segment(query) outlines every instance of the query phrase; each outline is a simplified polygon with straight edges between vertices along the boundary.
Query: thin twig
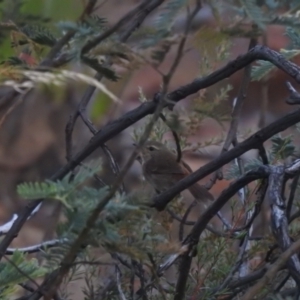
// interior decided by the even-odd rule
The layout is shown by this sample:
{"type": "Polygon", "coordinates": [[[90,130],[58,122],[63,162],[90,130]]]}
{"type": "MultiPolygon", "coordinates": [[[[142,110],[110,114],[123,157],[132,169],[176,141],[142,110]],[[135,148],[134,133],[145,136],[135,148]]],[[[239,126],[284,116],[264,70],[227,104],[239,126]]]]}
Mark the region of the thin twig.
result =
{"type": "Polygon", "coordinates": [[[267,284],[271,282],[271,280],[275,277],[277,273],[286,263],[295,253],[300,250],[300,239],[299,239],[285,250],[279,257],[273,265],[269,267],[268,271],[265,274],[254,286],[250,288],[242,298],[242,300],[250,300],[254,299],[254,297],[258,295],[258,294],[267,284]]]}
{"type": "Polygon", "coordinates": [[[25,93],[19,94],[18,98],[15,101],[7,110],[1,118],[0,121],[0,128],[1,128],[6,119],[12,112],[15,108],[23,102],[25,95],[32,89],[28,89],[25,93]]]}
{"type": "Polygon", "coordinates": [[[293,179],[291,186],[290,191],[289,197],[287,203],[287,207],[286,212],[288,220],[290,219],[292,208],[295,197],[296,191],[298,186],[298,182],[300,177],[300,173],[298,173],[293,179]]]}
{"type": "MultiPolygon", "coordinates": [[[[40,65],[40,66],[45,67],[51,67],[56,56],[63,47],[66,44],[73,38],[76,32],[76,30],[71,29],[60,39],[56,42],[56,43],[51,49],[47,55],[43,60],[40,65]]],[[[89,0],[80,18],[80,20],[84,20],[85,16],[91,14],[97,1],[98,0],[89,0]]]]}
{"type": "Polygon", "coordinates": [[[10,264],[23,276],[32,283],[38,288],[39,288],[39,284],[32,278],[31,277],[31,276],[26,273],[28,272],[23,272],[25,271],[21,270],[19,266],[6,256],[3,257],[8,261],[9,265],[10,264]]]}
{"type": "Polygon", "coordinates": [[[292,85],[288,80],[286,83],[286,85],[290,93],[289,97],[286,101],[287,104],[294,105],[300,104],[300,94],[292,85]]]}
{"type": "MultiPolygon", "coordinates": [[[[260,100],[259,115],[258,127],[261,128],[263,128],[266,124],[266,119],[269,101],[269,80],[270,76],[268,74],[261,79],[261,91],[260,100]]],[[[268,33],[264,32],[262,34],[262,43],[263,45],[267,45],[268,43],[267,38],[267,34],[268,33]]]]}
{"type": "Polygon", "coordinates": [[[289,114],[289,121],[281,119],[278,120],[257,132],[244,141],[240,143],[235,147],[217,158],[213,160],[178,182],[172,187],[168,190],[161,193],[154,198],[154,202],[152,206],[159,210],[163,210],[170,201],[178,194],[190,186],[203,178],[213,172],[220,168],[220,165],[224,165],[230,162],[235,158],[252,149],[259,148],[262,143],[270,138],[275,134],[295,124],[300,121],[299,110],[289,114]],[[290,120],[294,118],[294,121],[290,120]]]}
{"type": "MultiPolygon", "coordinates": [[[[247,235],[243,238],[243,242],[241,246],[240,245],[240,250],[236,261],[234,266],[231,269],[225,280],[223,282],[215,291],[214,294],[226,288],[230,283],[235,273],[239,270],[243,263],[243,258],[245,257],[247,249],[247,245],[250,239],[250,235],[248,231],[247,230],[247,235]]],[[[250,228],[255,218],[258,214],[260,210],[261,205],[265,197],[268,185],[268,184],[267,180],[263,181],[259,189],[259,195],[252,215],[250,220],[248,220],[247,227],[250,228]]],[[[248,275],[248,273],[244,275],[239,277],[244,277],[248,275]]]]}
{"type": "MultiPolygon", "coordinates": [[[[165,79],[163,87],[162,93],[159,97],[158,102],[159,104],[149,123],[146,126],[144,132],[140,138],[140,140],[127,162],[112,185],[110,191],[101,199],[96,207],[92,212],[88,218],[86,222],[85,226],[80,232],[63,259],[63,264],[57,269],[53,271],[50,275],[46,277],[40,288],[50,297],[52,296],[55,291],[60,285],[63,279],[69,271],[71,265],[76,258],[77,254],[87,237],[89,232],[93,227],[96,222],[101,211],[102,211],[112,198],[122,182],[124,177],[134,162],[141,148],[148,138],[156,121],[157,121],[162,110],[165,106],[165,97],[167,93],[168,83],[165,79]]],[[[36,293],[28,300],[36,300],[41,297],[36,293]]]]}
{"type": "MultiPolygon", "coordinates": [[[[177,158],[177,162],[180,162],[182,157],[182,153],[180,145],[180,140],[178,134],[175,132],[177,131],[171,130],[172,134],[174,138],[175,144],[176,142],[177,158]]],[[[167,120],[165,116],[164,116],[161,112],[160,117],[164,122],[164,123],[168,125],[167,122],[167,120]]]]}
{"type": "MultiPolygon", "coordinates": [[[[212,85],[217,82],[228,77],[245,66],[257,59],[266,60],[271,62],[295,79],[300,82],[300,78],[297,78],[296,74],[300,73],[300,68],[294,64],[284,59],[281,54],[262,46],[256,46],[246,54],[239,57],[222,68],[203,78],[197,79],[191,83],[181,87],[168,94],[167,98],[174,103],[179,101],[192,94],[197,92],[202,89],[212,85]]],[[[88,145],[73,158],[72,161],[67,164],[58,171],[53,177],[56,178],[60,178],[64,176],[78,165],[78,163],[87,157],[102,144],[147,115],[152,114],[155,110],[158,103],[155,96],[154,101],[141,104],[139,107],[125,114],[118,119],[108,124],[91,139],[88,145]]],[[[258,142],[257,146],[261,144],[258,142]]],[[[290,126],[294,124],[293,122],[290,126]]]]}
{"type": "Polygon", "coordinates": [[[180,224],[179,229],[179,241],[181,242],[183,239],[184,229],[184,225],[187,219],[193,208],[197,205],[197,201],[195,199],[189,206],[183,216],[182,221],[180,224]]]}
{"type": "Polygon", "coordinates": [[[149,287],[153,284],[155,284],[156,285],[159,292],[162,297],[163,300],[167,300],[167,297],[165,292],[159,281],[159,275],[158,277],[159,272],[157,272],[157,269],[155,261],[153,258],[153,256],[148,253],[148,255],[149,259],[152,264],[152,268],[151,269],[153,276],[153,280],[152,284],[149,285],[149,287]]]}
{"type": "Polygon", "coordinates": [[[121,286],[121,280],[120,282],[121,272],[118,266],[115,267],[116,273],[116,278],[117,286],[119,294],[121,300],[126,300],[126,298],[121,286]]]}
{"type": "MultiPolygon", "coordinates": [[[[84,54],[88,52],[108,37],[118,30],[139,13],[142,11],[146,12],[149,7],[149,2],[149,0],[144,0],[141,4],[134,9],[132,10],[128,13],[113,26],[109,29],[103,33],[100,34],[93,39],[89,41],[83,46],[82,51],[81,53],[84,54]]],[[[155,0],[150,2],[152,5],[156,4],[156,7],[163,3],[163,0],[155,0]]]]}
{"type": "MultiPolygon", "coordinates": [[[[200,236],[203,231],[210,220],[222,207],[239,189],[253,181],[259,179],[267,178],[271,173],[271,166],[259,166],[256,170],[249,171],[245,175],[238,179],[234,182],[226,189],[222,192],[220,196],[211,204],[203,214],[197,221],[191,232],[188,237],[185,238],[184,243],[185,245],[189,245],[190,248],[197,244],[200,236]]],[[[300,160],[296,160],[289,166],[285,168],[284,173],[290,176],[294,176],[299,171],[300,167],[300,160]]]]}
{"type": "MultiPolygon", "coordinates": [[[[69,162],[72,160],[72,136],[75,125],[78,117],[81,116],[83,121],[94,135],[98,132],[96,129],[88,118],[86,114],[86,108],[89,103],[92,96],[95,90],[95,86],[89,86],[86,91],[77,108],[75,112],[70,118],[65,130],[66,134],[66,157],[69,162]]],[[[120,20],[116,25],[106,32],[103,36],[107,38],[110,35],[106,35],[110,32],[110,34],[114,33],[121,26],[131,19],[134,15],[139,14],[139,16],[132,23],[132,24],[120,38],[120,42],[124,42],[128,39],[135,29],[139,27],[148,14],[160,5],[164,1],[158,1],[156,0],[151,2],[145,1],[135,9],[131,11],[120,20]]],[[[104,152],[108,158],[112,169],[116,177],[119,172],[119,167],[107,146],[103,143],[101,146],[104,152]]],[[[95,80],[101,80],[103,76],[99,72],[95,76],[95,80]]],[[[120,191],[123,192],[126,190],[123,184],[120,187],[120,191]]]]}
{"type": "Polygon", "coordinates": [[[96,298],[95,296],[94,300],[102,300],[106,298],[107,297],[107,293],[115,288],[116,284],[116,280],[115,276],[110,276],[112,277],[108,278],[107,282],[104,287],[99,288],[99,289],[96,293],[96,298]]]}
{"type": "MultiPolygon", "coordinates": [[[[236,157],[241,155],[251,149],[255,149],[265,141],[275,134],[299,122],[300,118],[299,109],[274,122],[246,140],[233,149],[225,153],[203,167],[199,170],[177,183],[174,187],[158,196],[155,200],[159,203],[156,208],[163,209],[168,202],[187,187],[195,183],[204,177],[215,171],[236,157]]],[[[262,46],[256,46],[245,54],[240,56],[223,67],[209,75],[205,77],[197,79],[186,85],[179,88],[168,94],[168,98],[174,102],[178,102],[186,97],[212,85],[221,80],[227,78],[250,63],[258,59],[269,61],[300,83],[299,72],[299,67],[295,64],[286,60],[281,54],[266,47],[262,46]]],[[[156,108],[159,102],[153,101],[143,104],[103,127],[101,131],[94,137],[90,141],[74,158],[51,177],[51,180],[58,180],[62,178],[81,163],[86,158],[101,145],[147,115],[152,114],[156,108]]],[[[18,216],[18,218],[13,225],[0,244],[0,258],[4,255],[7,248],[12,241],[17,235],[25,222],[32,212],[42,201],[42,198],[29,203],[18,216]]],[[[13,90],[12,93],[8,93],[5,97],[9,98],[16,94],[13,90]]]]}
{"type": "Polygon", "coordinates": [[[287,274],[284,278],[278,285],[275,290],[276,293],[280,292],[280,291],[284,286],[291,276],[290,274],[287,274]]]}
{"type": "MultiPolygon", "coordinates": [[[[285,170],[283,166],[270,166],[271,173],[269,177],[269,197],[271,204],[271,224],[272,230],[278,244],[283,251],[287,249],[292,243],[288,230],[288,222],[285,210],[285,206],[284,201],[281,195],[284,179],[285,170]]],[[[300,263],[299,259],[297,255],[293,255],[289,260],[288,268],[292,277],[296,282],[299,288],[300,284],[300,263]]]]}
{"type": "MultiPolygon", "coordinates": [[[[242,82],[238,94],[237,98],[234,99],[231,120],[230,127],[227,134],[223,147],[221,151],[221,154],[227,151],[232,143],[235,147],[237,144],[237,132],[238,124],[244,100],[245,100],[246,94],[251,78],[251,63],[245,67],[242,82]]],[[[243,164],[239,155],[236,159],[241,175],[244,173],[243,168],[243,164]]],[[[245,198],[246,192],[245,188],[238,192],[243,203],[245,206],[245,198]]],[[[251,39],[249,44],[248,51],[250,51],[257,43],[256,39],[251,39]]],[[[246,219],[246,223],[249,217],[250,211],[246,219]]],[[[246,250],[247,247],[241,247],[246,250]]],[[[217,171],[222,173],[221,170],[217,171]]],[[[229,230],[230,228],[233,226],[229,226],[229,230]]]]}
{"type": "MultiPolygon", "coordinates": [[[[240,239],[244,238],[242,237],[237,233],[246,229],[250,226],[252,221],[250,220],[247,224],[242,227],[237,228],[230,230],[232,231],[225,232],[219,231],[209,224],[207,224],[206,229],[217,236],[232,239],[240,239]]],[[[194,226],[196,223],[196,221],[189,221],[185,220],[173,212],[171,209],[167,208],[166,211],[176,220],[185,225],[190,226],[194,226]]],[[[251,236],[253,237],[249,237],[249,240],[259,240],[262,238],[260,237],[255,237],[251,236]]]]}
{"type": "Polygon", "coordinates": [[[50,248],[58,246],[60,244],[68,242],[68,240],[66,239],[56,239],[54,240],[43,242],[42,243],[31,246],[19,248],[7,248],[6,253],[6,255],[11,255],[15,253],[16,251],[29,254],[30,253],[36,253],[44,250],[50,248]]]}

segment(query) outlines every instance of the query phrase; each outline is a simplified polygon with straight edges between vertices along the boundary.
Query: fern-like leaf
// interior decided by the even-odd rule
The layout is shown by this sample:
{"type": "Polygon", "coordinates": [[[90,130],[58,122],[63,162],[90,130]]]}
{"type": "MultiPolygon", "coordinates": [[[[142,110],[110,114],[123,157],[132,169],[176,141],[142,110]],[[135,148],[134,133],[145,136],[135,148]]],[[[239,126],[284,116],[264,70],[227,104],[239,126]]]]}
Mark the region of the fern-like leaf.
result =
{"type": "MultiPolygon", "coordinates": [[[[232,163],[229,168],[226,172],[225,177],[228,180],[235,179],[241,175],[240,172],[239,166],[233,163],[232,163]]],[[[247,172],[255,169],[262,165],[262,164],[261,160],[257,159],[251,159],[253,160],[249,160],[246,164],[245,162],[244,168],[245,172],[247,172]]]]}
{"type": "Polygon", "coordinates": [[[300,27],[300,23],[298,15],[292,15],[288,14],[282,15],[275,14],[270,20],[269,23],[278,25],[287,26],[295,28],[299,28],[300,27]]]}
{"type": "Polygon", "coordinates": [[[107,25],[107,19],[99,16],[97,15],[92,15],[87,17],[86,17],[83,22],[92,28],[100,30],[99,29],[104,29],[107,25]]]}
{"type": "Polygon", "coordinates": [[[25,255],[16,250],[10,258],[11,262],[0,262],[0,291],[1,299],[11,299],[12,295],[15,291],[18,283],[24,282],[29,278],[35,279],[44,276],[48,270],[46,268],[39,266],[38,262],[35,258],[28,260],[25,255]]]}
{"type": "Polygon", "coordinates": [[[25,199],[35,200],[36,199],[47,198],[59,200],[63,202],[63,203],[67,205],[66,201],[66,196],[68,192],[68,188],[59,182],[55,182],[48,181],[44,182],[32,182],[19,184],[17,187],[17,191],[19,195],[25,199]]]}
{"type": "Polygon", "coordinates": [[[70,178],[71,174],[69,174],[61,181],[54,182],[47,179],[45,182],[32,182],[19,184],[17,187],[17,191],[20,196],[26,199],[35,199],[46,198],[55,199],[63,202],[66,206],[70,208],[70,204],[68,202],[68,198],[76,189],[80,185],[86,180],[91,177],[100,170],[101,166],[101,161],[92,161],[92,167],[82,167],[74,177],[72,181],[70,178]]]}
{"type": "Polygon", "coordinates": [[[48,46],[52,47],[56,42],[56,39],[50,31],[46,28],[41,26],[33,25],[26,25],[21,28],[21,32],[25,34],[25,35],[33,41],[39,44],[48,46]]]}
{"type": "Polygon", "coordinates": [[[186,0],[169,0],[162,10],[162,13],[158,16],[154,25],[155,31],[151,33],[145,38],[144,39],[140,45],[141,48],[146,48],[151,47],[155,45],[160,41],[167,37],[169,34],[174,22],[175,18],[180,10],[186,5],[188,1],[186,0]]]}
{"type": "Polygon", "coordinates": [[[244,10],[248,17],[254,21],[261,29],[264,29],[265,27],[265,23],[267,22],[267,18],[264,15],[261,8],[256,4],[256,0],[240,0],[240,2],[244,10]]]}
{"type": "MultiPolygon", "coordinates": [[[[94,160],[90,162],[85,166],[81,168],[80,169],[73,179],[72,182],[73,185],[77,186],[81,184],[86,180],[90,178],[100,171],[102,167],[102,160],[100,159],[96,160],[94,160]]],[[[71,173],[69,173],[69,175],[65,177],[63,181],[66,183],[69,182],[69,176],[71,176],[71,173]]]]}
{"type": "Polygon", "coordinates": [[[287,27],[286,30],[286,34],[291,40],[293,44],[293,46],[299,48],[300,46],[300,36],[299,32],[295,30],[295,29],[291,27],[287,27]]]}
{"type": "Polygon", "coordinates": [[[166,5],[164,7],[162,13],[158,16],[157,21],[155,25],[159,28],[164,28],[173,24],[174,19],[179,11],[187,4],[187,0],[170,0],[172,1],[168,1],[166,5]]]}
{"type": "Polygon", "coordinates": [[[295,147],[293,143],[292,137],[293,136],[289,135],[283,138],[279,133],[271,138],[272,143],[271,152],[275,158],[285,159],[290,156],[294,154],[295,150],[295,147]]]}

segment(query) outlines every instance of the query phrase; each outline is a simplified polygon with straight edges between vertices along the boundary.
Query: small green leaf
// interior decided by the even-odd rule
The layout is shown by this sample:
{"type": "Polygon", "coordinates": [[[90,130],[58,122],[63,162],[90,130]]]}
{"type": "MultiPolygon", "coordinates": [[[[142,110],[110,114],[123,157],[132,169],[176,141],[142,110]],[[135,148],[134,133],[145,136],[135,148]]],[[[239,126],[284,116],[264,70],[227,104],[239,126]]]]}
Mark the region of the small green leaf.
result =
{"type": "Polygon", "coordinates": [[[23,33],[30,38],[30,39],[39,44],[48,46],[52,47],[56,43],[56,39],[48,29],[39,25],[26,25],[21,28],[21,32],[23,33]]]}
{"type": "Polygon", "coordinates": [[[281,137],[281,135],[279,134],[277,135],[276,135],[271,138],[272,144],[272,154],[276,157],[281,159],[285,159],[290,156],[294,154],[295,150],[295,146],[293,144],[292,136],[290,135],[286,137],[281,137]]]}
{"type": "Polygon", "coordinates": [[[99,92],[93,102],[91,110],[91,119],[92,121],[96,121],[104,115],[108,110],[112,102],[110,98],[104,93],[103,92],[99,92]]]}

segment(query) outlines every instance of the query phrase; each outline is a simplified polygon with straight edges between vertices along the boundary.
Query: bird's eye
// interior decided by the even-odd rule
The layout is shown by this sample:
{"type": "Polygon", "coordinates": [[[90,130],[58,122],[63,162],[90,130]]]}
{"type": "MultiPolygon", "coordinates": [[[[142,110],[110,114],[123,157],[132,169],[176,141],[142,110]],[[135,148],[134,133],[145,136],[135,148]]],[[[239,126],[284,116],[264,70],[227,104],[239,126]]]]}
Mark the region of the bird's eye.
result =
{"type": "Polygon", "coordinates": [[[153,151],[157,149],[151,146],[148,148],[150,151],[153,151]]]}

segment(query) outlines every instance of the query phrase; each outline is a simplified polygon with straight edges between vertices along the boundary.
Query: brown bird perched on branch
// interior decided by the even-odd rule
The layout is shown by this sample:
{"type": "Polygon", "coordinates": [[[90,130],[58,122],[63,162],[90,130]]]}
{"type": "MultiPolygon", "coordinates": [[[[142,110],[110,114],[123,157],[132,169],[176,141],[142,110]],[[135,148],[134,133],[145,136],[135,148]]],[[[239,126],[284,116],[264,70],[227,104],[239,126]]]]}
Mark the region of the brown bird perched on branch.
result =
{"type": "MultiPolygon", "coordinates": [[[[141,163],[142,167],[143,174],[145,178],[152,186],[156,191],[158,193],[168,190],[172,186],[182,179],[187,176],[192,172],[190,167],[183,161],[177,162],[177,158],[175,154],[166,147],[166,146],[159,142],[153,141],[147,141],[142,148],[137,156],[137,160],[141,163]]],[[[189,190],[196,200],[200,202],[204,203],[208,200],[214,200],[213,195],[204,187],[197,183],[189,187],[189,190]]]]}

